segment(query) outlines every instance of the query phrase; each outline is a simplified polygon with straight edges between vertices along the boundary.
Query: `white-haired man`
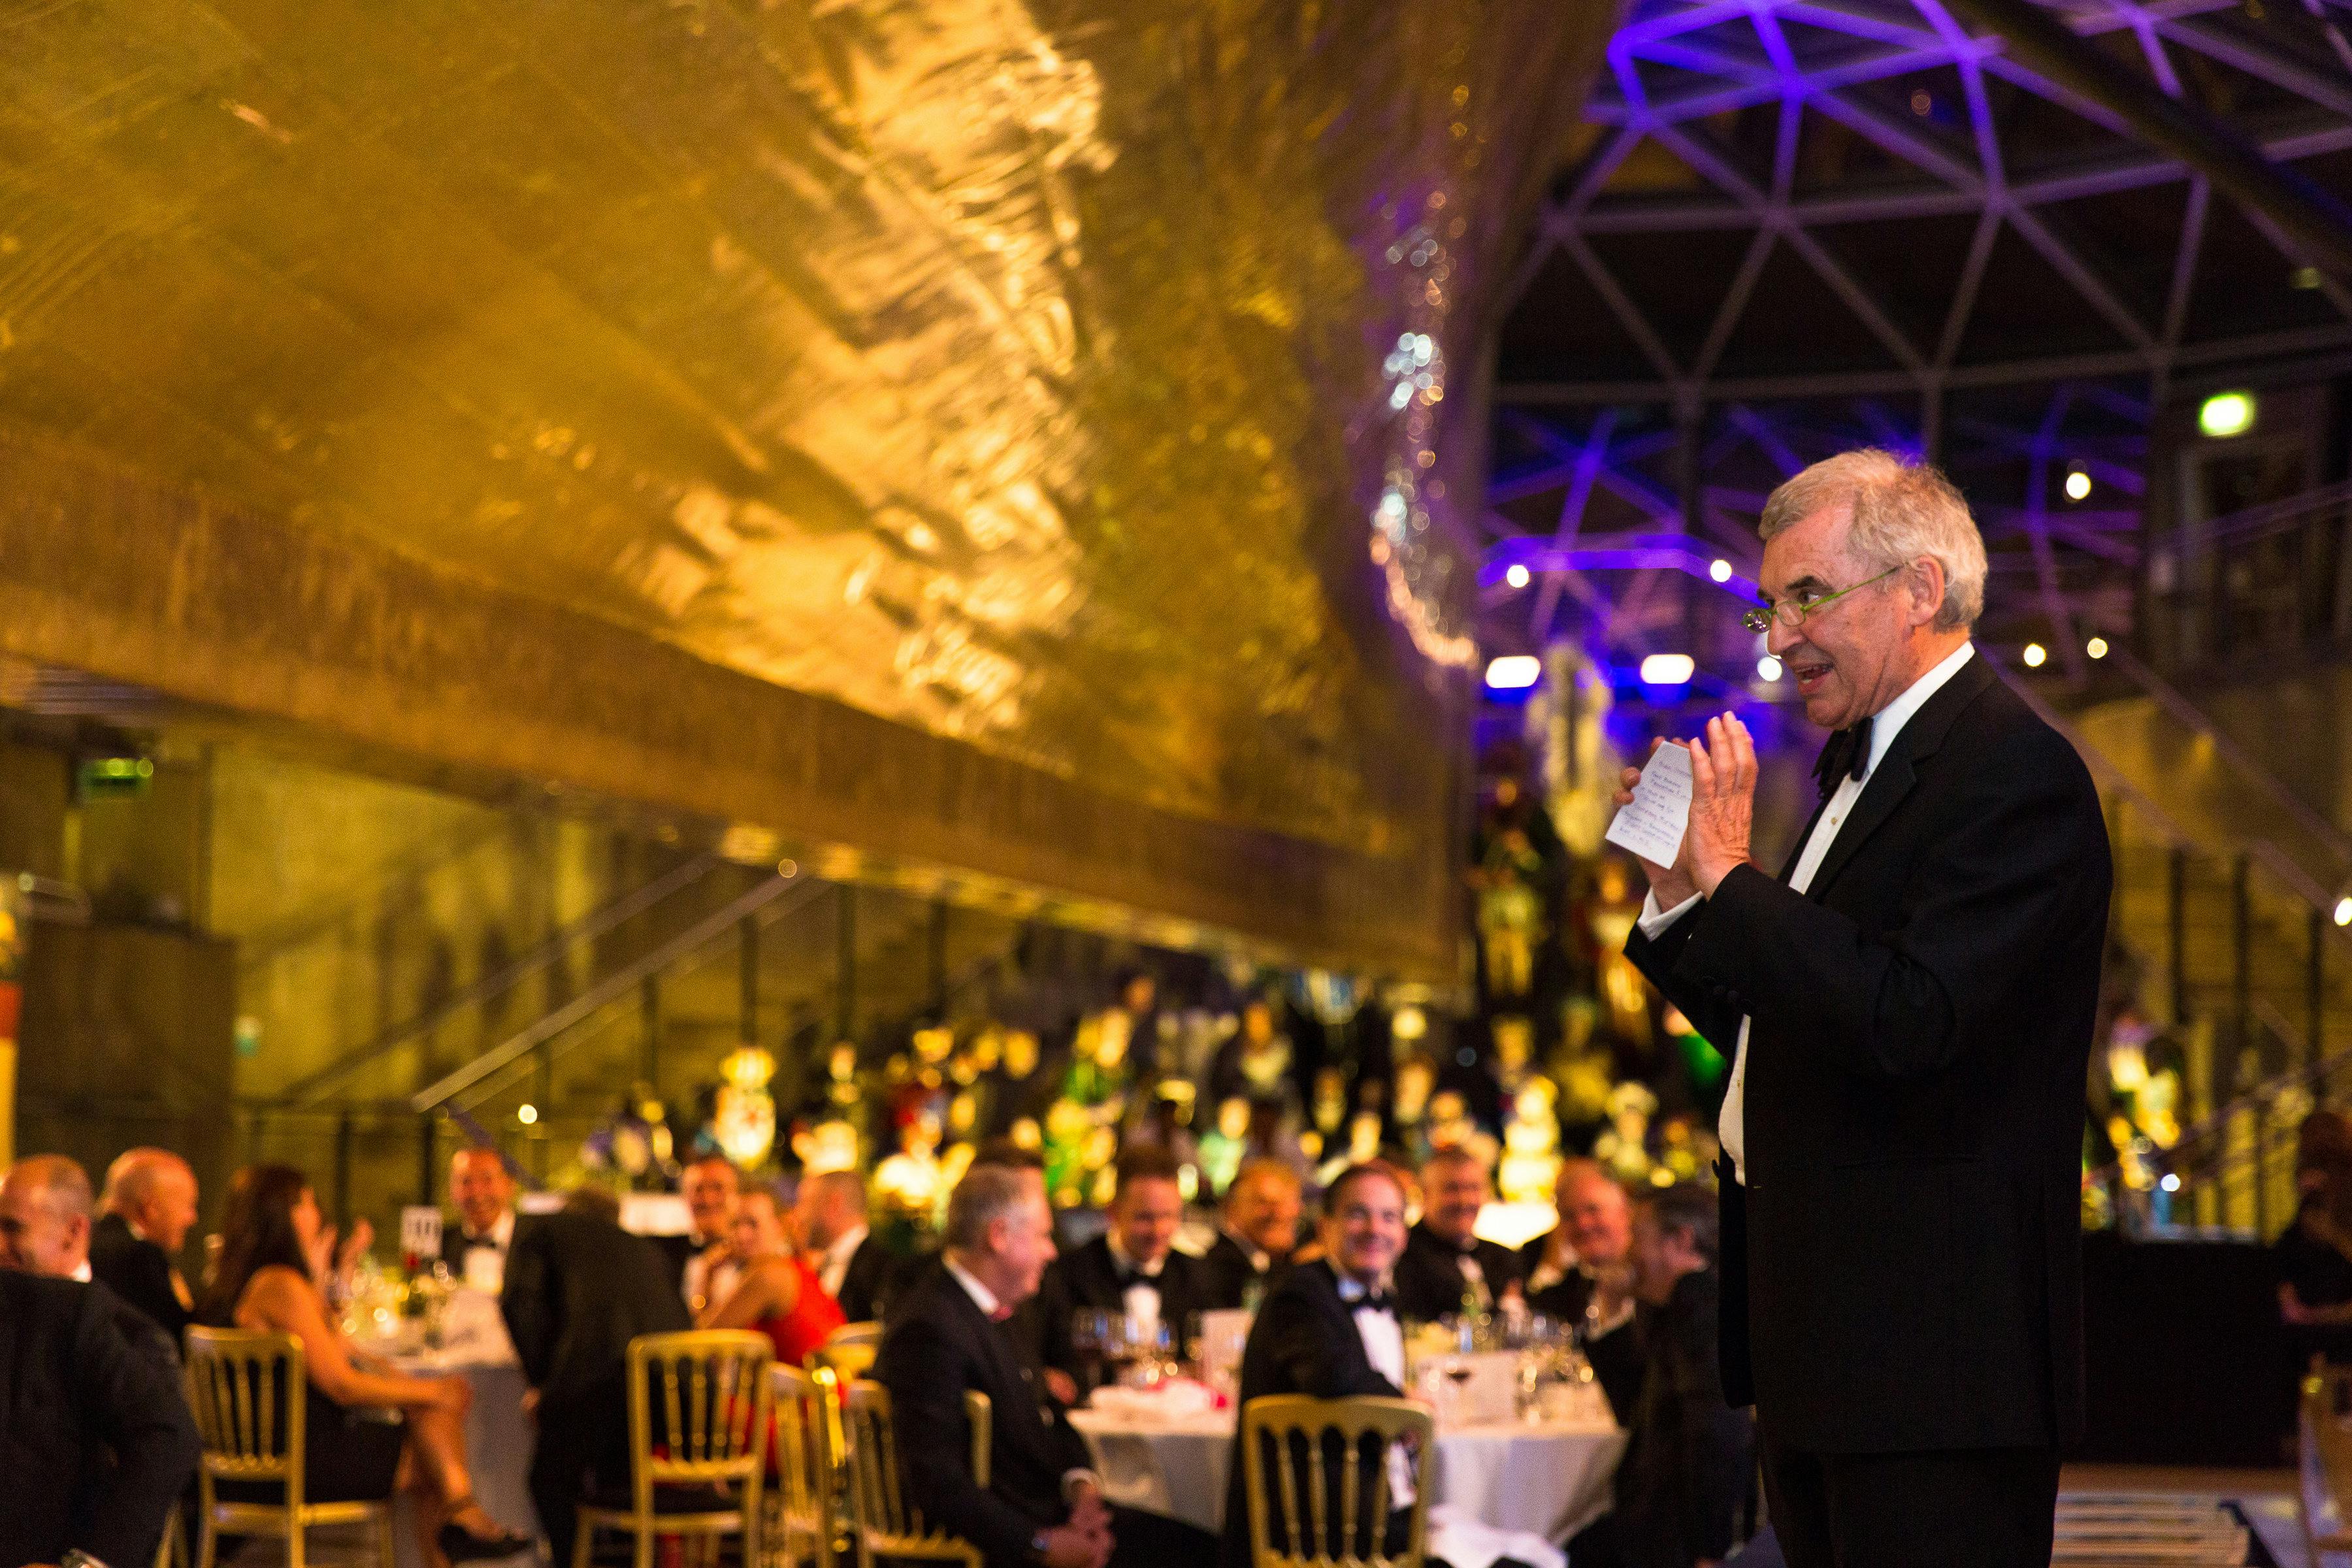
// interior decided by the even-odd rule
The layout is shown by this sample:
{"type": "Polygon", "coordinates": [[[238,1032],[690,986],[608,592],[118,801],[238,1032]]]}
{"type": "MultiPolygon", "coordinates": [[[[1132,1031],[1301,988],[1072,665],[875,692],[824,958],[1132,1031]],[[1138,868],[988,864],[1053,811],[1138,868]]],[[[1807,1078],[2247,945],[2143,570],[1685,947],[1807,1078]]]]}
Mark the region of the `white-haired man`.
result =
{"type": "Polygon", "coordinates": [[[1970,649],[1969,629],[1982,607],[1985,552],[1961,497],[1934,470],[1881,451],[1838,456],[1793,477],[1767,500],[1758,629],[1790,674],[1811,721],[1832,733],[1819,767],[1822,801],[1778,879],[1749,858],[1755,755],[1744,725],[1726,713],[1690,745],[1693,804],[1677,861],[1647,867],[1652,896],[1627,953],[1735,1061],[1722,1113],[1723,1349],[1728,1397],[1756,1403],[1771,1516],[1791,1567],[1958,1562],[2042,1568],[2050,1559],[2060,1447],[2080,1429],[2079,1144],[2082,1093],[2113,876],[2098,795],[2081,761],[1970,649]]]}
{"type": "Polygon", "coordinates": [[[159,1326],[176,1346],[181,1341],[193,1311],[194,1297],[177,1263],[197,1216],[198,1183],[187,1162],[169,1150],[142,1146],[123,1152],[109,1167],[89,1247],[92,1275],[159,1326]]]}

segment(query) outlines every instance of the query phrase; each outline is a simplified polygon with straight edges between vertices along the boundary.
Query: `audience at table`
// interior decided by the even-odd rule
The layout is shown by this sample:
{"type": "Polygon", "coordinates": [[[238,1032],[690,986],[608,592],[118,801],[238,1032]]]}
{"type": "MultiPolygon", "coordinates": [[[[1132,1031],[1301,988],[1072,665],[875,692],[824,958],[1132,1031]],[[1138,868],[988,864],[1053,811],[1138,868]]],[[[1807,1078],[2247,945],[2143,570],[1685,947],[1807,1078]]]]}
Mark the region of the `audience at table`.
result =
{"type": "Polygon", "coordinates": [[[1086,1447],[1020,1341],[1004,1329],[1017,1303],[1035,1293],[1055,1254],[1052,1215],[1040,1185],[1020,1168],[974,1165],[950,1194],[940,1263],[912,1284],[891,1315],[873,1374],[892,1396],[894,1427],[908,1490],[929,1524],[974,1544],[990,1568],[1022,1568],[1043,1562],[1050,1568],[1138,1568],[1209,1562],[1216,1547],[1205,1532],[1176,1521],[1105,1503],[1086,1447]],[[972,1474],[965,1392],[987,1394],[992,1405],[989,1483],[982,1488],[972,1474]]]}
{"type": "Polygon", "coordinates": [[[839,1170],[803,1176],[796,1194],[791,1223],[801,1243],[815,1262],[820,1282],[850,1322],[879,1321],[887,1308],[898,1261],[869,1227],[867,1194],[864,1178],[856,1171],[839,1170]]]}
{"type": "Polygon", "coordinates": [[[691,1228],[686,1240],[679,1275],[681,1293],[690,1311],[698,1315],[732,1290],[740,1269],[733,1252],[733,1221],[741,1184],[737,1166],[722,1155],[709,1152],[689,1163],[681,1175],[681,1193],[688,1208],[691,1228]]]}
{"type": "Polygon", "coordinates": [[[502,1155],[496,1149],[472,1146],[459,1149],[452,1158],[449,1181],[450,1199],[458,1215],[458,1223],[442,1230],[440,1259],[459,1280],[482,1279],[483,1288],[496,1293],[512,1244],[517,1220],[513,1207],[514,1184],[502,1155]]]}
{"type": "Polygon", "coordinates": [[[538,1429],[529,1478],[531,1498],[558,1568],[571,1563],[579,1504],[591,1495],[626,1494],[631,1476],[626,1364],[629,1342],[638,1335],[688,1330],[693,1325],[659,1246],[621,1228],[618,1200],[596,1188],[582,1188],[568,1195],[561,1211],[520,1223],[507,1262],[501,1310],[528,1386],[538,1429]]]}
{"type": "Polygon", "coordinates": [[[1519,1262],[1528,1310],[1577,1327],[1599,1383],[1622,1423],[1629,1420],[1640,1386],[1641,1366],[1638,1336],[1629,1331],[1636,1313],[1632,1258],[1633,1207],[1625,1189],[1595,1161],[1576,1159],[1564,1162],[1554,1184],[1559,1225],[1521,1250],[1519,1262]]]}
{"type": "Polygon", "coordinates": [[[152,1562],[168,1517],[194,1472],[199,1443],[192,1416],[170,1367],[135,1348],[122,1329],[131,1310],[103,1288],[13,1268],[0,1269],[0,1564],[57,1564],[71,1551],[104,1564],[140,1568],[152,1562]]]}
{"type": "Polygon", "coordinates": [[[1173,1249],[1184,1206],[1176,1160],[1161,1148],[1147,1144],[1123,1152],[1116,1166],[1116,1184],[1105,1233],[1055,1261],[1045,1273],[1040,1295],[1046,1363],[1066,1373],[1075,1373],[1081,1362],[1073,1343],[1073,1318],[1077,1311],[1097,1310],[1123,1315],[1131,1325],[1165,1325],[1179,1352],[1191,1314],[1214,1306],[1202,1260],[1173,1249]]]}
{"type": "Polygon", "coordinates": [[[771,1339],[780,1363],[798,1367],[846,1320],[840,1306],[824,1289],[817,1272],[793,1243],[772,1189],[756,1185],[740,1194],[735,1214],[733,1255],[739,1265],[738,1282],[730,1294],[698,1316],[698,1326],[706,1329],[753,1329],[771,1339]]]}
{"type": "Polygon", "coordinates": [[[1209,1305],[1219,1310],[1255,1307],[1274,1271],[1286,1265],[1297,1243],[1302,1204],[1301,1182],[1296,1171],[1280,1162],[1255,1159],[1239,1166],[1224,1194],[1217,1237],[1203,1257],[1202,1269],[1209,1305]]]}
{"type": "MultiPolygon", "coordinates": [[[[306,1371],[305,1496],[310,1501],[388,1500],[405,1450],[415,1480],[429,1489],[416,1513],[424,1560],[473,1561],[510,1556],[530,1547],[530,1538],[505,1531],[477,1504],[466,1452],[465,1418],[472,1394],[464,1378],[408,1376],[352,1351],[318,1284],[319,1259],[332,1249],[307,1176],[289,1166],[262,1164],[240,1170],[231,1184],[216,1270],[195,1314],[200,1322],[296,1337],[302,1344],[306,1371]]],[[[220,1483],[224,1496],[246,1491],[259,1500],[273,1500],[283,1492],[278,1483],[220,1483]]]]}
{"type": "Polygon", "coordinates": [[[92,1276],[161,1328],[176,1346],[182,1342],[194,1305],[194,1292],[177,1264],[198,1215],[199,1184],[188,1162],[168,1150],[142,1146],[124,1152],[109,1167],[89,1250],[92,1276]]]}
{"type": "Polygon", "coordinates": [[[1421,1169],[1423,1217],[1412,1231],[1402,1257],[1394,1266],[1399,1308],[1405,1319],[1427,1321],[1470,1312],[1495,1312],[1518,1290],[1518,1258],[1510,1249],[1475,1236],[1476,1220],[1492,1195],[1487,1168],[1475,1152],[1457,1145],[1433,1152],[1421,1169]]]}

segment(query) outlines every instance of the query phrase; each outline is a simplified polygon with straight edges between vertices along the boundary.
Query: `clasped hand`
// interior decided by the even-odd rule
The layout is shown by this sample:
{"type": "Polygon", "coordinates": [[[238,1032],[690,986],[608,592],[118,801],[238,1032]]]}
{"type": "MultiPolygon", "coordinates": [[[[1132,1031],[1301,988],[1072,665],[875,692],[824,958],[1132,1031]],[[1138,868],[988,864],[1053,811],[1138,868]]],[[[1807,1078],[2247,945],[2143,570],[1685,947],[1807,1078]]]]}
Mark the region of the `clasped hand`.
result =
{"type": "MultiPolygon", "coordinates": [[[[1644,858],[1641,861],[1661,910],[1671,909],[1696,894],[1710,895],[1733,868],[1748,862],[1757,763],[1752,737],[1736,715],[1726,713],[1708,720],[1704,740],[1686,742],[1653,742],[1652,752],[1661,744],[1683,744],[1690,754],[1692,790],[1688,820],[1678,856],[1672,866],[1661,866],[1644,858]]],[[[1642,770],[1626,768],[1614,798],[1620,806],[1630,804],[1642,770]]]]}

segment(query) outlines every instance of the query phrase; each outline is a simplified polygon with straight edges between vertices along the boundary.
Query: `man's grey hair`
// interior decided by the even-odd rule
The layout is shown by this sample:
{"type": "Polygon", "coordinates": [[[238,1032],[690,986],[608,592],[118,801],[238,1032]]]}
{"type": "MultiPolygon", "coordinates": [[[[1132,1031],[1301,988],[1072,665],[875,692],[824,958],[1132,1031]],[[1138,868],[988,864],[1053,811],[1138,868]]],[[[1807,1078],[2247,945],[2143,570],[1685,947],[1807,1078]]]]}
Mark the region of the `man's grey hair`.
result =
{"type": "Polygon", "coordinates": [[[1935,468],[1883,449],[1863,447],[1813,464],[1785,481],[1767,499],[1758,532],[1767,542],[1794,524],[1825,509],[1852,505],[1851,540],[1853,551],[1877,573],[1926,558],[1937,561],[1947,580],[1944,597],[1934,624],[1940,631],[1970,627],[1982,613],[1987,559],[1981,536],[1957,489],[1935,468]]]}
{"type": "Polygon", "coordinates": [[[165,1149],[142,1146],[127,1150],[113,1161],[107,1172],[100,1205],[107,1213],[119,1214],[144,1203],[152,1193],[159,1178],[166,1170],[188,1171],[189,1167],[182,1156],[165,1149]]]}
{"type": "Polygon", "coordinates": [[[64,1155],[33,1155],[19,1161],[5,1173],[6,1181],[29,1187],[54,1219],[66,1222],[89,1218],[92,1213],[92,1186],[85,1171],[78,1163],[64,1155]]]}
{"type": "Polygon", "coordinates": [[[842,1201],[861,1218],[868,1214],[868,1200],[864,1178],[855,1170],[843,1169],[825,1172],[805,1177],[803,1183],[803,1189],[842,1201]]]}
{"type": "Polygon", "coordinates": [[[990,1226],[1008,1217],[1034,1196],[1034,1187],[1023,1172],[992,1165],[971,1167],[950,1195],[944,1229],[944,1245],[961,1251],[976,1251],[985,1245],[990,1226]]]}

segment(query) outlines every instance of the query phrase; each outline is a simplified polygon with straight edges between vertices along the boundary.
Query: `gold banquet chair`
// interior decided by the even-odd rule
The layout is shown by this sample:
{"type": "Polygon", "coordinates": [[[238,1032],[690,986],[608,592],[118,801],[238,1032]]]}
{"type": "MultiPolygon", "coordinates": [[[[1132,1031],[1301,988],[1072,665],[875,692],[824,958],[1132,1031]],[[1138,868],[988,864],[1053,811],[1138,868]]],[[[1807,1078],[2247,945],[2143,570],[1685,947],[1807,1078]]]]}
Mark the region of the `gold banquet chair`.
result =
{"type": "Polygon", "coordinates": [[[631,1463],[631,1502],[626,1508],[581,1504],[572,1568],[589,1568],[596,1530],[627,1532],[634,1537],[635,1568],[652,1568],[657,1536],[701,1537],[715,1553],[719,1537],[740,1535],[744,1563],[760,1563],[761,1512],[772,1389],[769,1375],[774,1348],[764,1334],[742,1331],[698,1331],[637,1336],[629,1342],[627,1363],[631,1463]]]}
{"type": "MultiPolygon", "coordinates": [[[[971,1568],[984,1568],[981,1552],[969,1542],[926,1527],[919,1509],[906,1500],[897,1453],[888,1390],[877,1383],[861,1380],[848,1385],[842,1406],[850,1495],[852,1535],[856,1547],[858,1568],[874,1568],[877,1559],[909,1559],[962,1563],[971,1568]]],[[[970,1390],[964,1394],[973,1478],[982,1489],[989,1485],[992,1410],[987,1395],[970,1390]]]]}
{"type": "Polygon", "coordinates": [[[185,1332],[184,1375],[201,1442],[198,1473],[200,1525],[194,1568],[214,1568],[219,1534],[280,1536],[287,1541],[289,1568],[305,1568],[307,1530],[318,1525],[364,1524],[371,1528],[381,1568],[392,1568],[395,1560],[388,1501],[306,1502],[306,1358],[300,1341],[293,1335],[189,1326],[185,1332]],[[226,1500],[217,1496],[218,1482],[278,1483],[284,1492],[279,1502],[226,1500]]]}
{"type": "Polygon", "coordinates": [[[2331,1367],[2315,1358],[2301,1386],[2297,1501],[2309,1561],[2319,1563],[2323,1554],[2352,1552],[2352,1368],[2331,1367]]]}
{"type": "Polygon", "coordinates": [[[832,1568],[835,1476],[832,1408],[826,1387],[808,1372],[780,1364],[772,1369],[776,1489],[772,1514],[775,1538],[769,1542],[772,1561],[799,1567],[832,1568]]]}
{"type": "Polygon", "coordinates": [[[1433,1424],[1430,1411],[1402,1399],[1368,1397],[1331,1400],[1283,1394],[1253,1399],[1244,1409],[1239,1462],[1244,1464],[1252,1568],[1420,1568],[1424,1554],[1427,1512],[1434,1480],[1433,1424]],[[1410,1443],[1416,1456],[1415,1489],[1404,1550],[1392,1557],[1382,1549],[1392,1506],[1385,1453],[1397,1442],[1410,1443]],[[1270,1526],[1278,1517],[1287,1551],[1275,1548],[1270,1526]],[[1383,1460],[1367,1463],[1369,1440],[1377,1437],[1383,1460]]]}
{"type": "Polygon", "coordinates": [[[845,1324],[832,1331],[809,1358],[811,1365],[830,1368],[845,1384],[866,1375],[876,1361],[883,1335],[883,1327],[877,1321],[845,1324]]]}

